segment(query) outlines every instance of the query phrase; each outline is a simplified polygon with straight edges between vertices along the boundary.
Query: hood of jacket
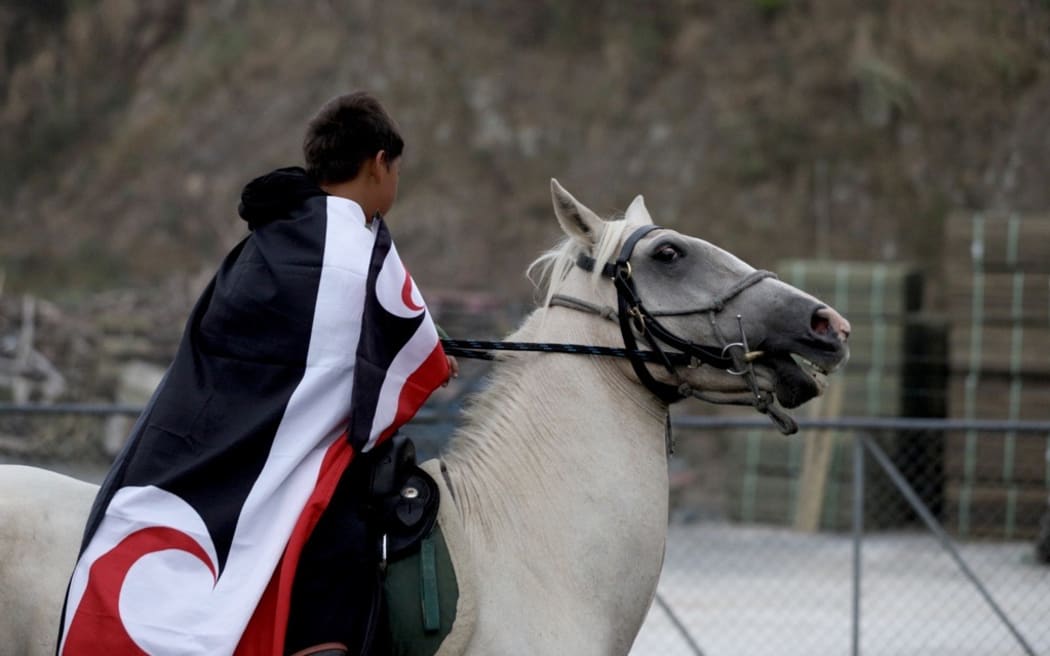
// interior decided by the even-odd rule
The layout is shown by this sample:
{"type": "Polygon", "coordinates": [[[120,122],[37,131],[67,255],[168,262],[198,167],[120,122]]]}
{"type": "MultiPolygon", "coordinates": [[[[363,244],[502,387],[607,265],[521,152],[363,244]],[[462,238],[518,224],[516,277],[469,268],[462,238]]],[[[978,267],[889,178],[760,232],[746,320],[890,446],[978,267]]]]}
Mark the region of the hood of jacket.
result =
{"type": "Polygon", "coordinates": [[[250,229],[254,230],[271,222],[288,218],[290,213],[311,197],[327,195],[301,167],[285,167],[256,178],[244,187],[238,209],[239,214],[248,224],[250,229]]]}

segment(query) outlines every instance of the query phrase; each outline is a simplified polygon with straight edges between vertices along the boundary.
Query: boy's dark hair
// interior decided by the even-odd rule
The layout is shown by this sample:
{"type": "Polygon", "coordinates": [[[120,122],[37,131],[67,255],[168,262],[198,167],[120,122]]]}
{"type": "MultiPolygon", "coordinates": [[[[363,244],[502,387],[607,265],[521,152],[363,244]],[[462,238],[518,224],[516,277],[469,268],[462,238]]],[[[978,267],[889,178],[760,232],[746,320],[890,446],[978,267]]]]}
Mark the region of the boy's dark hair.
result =
{"type": "Polygon", "coordinates": [[[309,123],[304,140],[303,149],[307,173],[320,185],[343,182],[356,177],[363,163],[381,151],[385,151],[388,165],[402,154],[404,144],[396,126],[377,99],[365,92],[356,92],[336,97],[326,103],[309,123]]]}

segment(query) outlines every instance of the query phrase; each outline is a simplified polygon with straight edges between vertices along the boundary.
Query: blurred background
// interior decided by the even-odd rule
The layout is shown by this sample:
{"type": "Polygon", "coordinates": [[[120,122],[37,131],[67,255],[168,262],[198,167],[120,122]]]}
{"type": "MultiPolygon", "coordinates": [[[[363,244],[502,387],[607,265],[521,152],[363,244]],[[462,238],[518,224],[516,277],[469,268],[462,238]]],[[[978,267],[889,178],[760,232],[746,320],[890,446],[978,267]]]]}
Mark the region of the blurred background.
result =
{"type": "MultiPolygon", "coordinates": [[[[642,193],[656,222],[704,238],[826,299],[854,323],[853,359],[831,393],[798,414],[818,423],[790,441],[758,425],[727,429],[700,421],[751,416],[692,402],[675,408],[679,449],[672,461],[672,528],[662,592],[635,654],[838,653],[1050,654],[1050,518],[1046,518],[1050,464],[1050,1],[653,0],[645,3],[586,0],[305,1],[217,0],[9,0],[0,4],[0,421],[0,461],[38,463],[97,480],[174,352],[186,315],[223,255],[247,233],[235,210],[242,185],[272,168],[300,163],[304,124],[327,98],[354,89],[372,90],[398,121],[406,140],[400,195],[389,220],[400,250],[443,326],[455,337],[497,337],[510,331],[533,303],[525,266],[560,237],[549,202],[551,176],[599,213],[613,215],[642,193]],[[976,575],[968,578],[865,443],[879,447],[976,575]],[[852,559],[856,491],[863,493],[864,557],[852,559]],[[903,417],[962,423],[876,426],[872,422],[903,417]],[[851,620],[851,595],[857,590],[865,613],[851,620]],[[77,412],[41,413],[65,404],[77,412]],[[861,581],[855,563],[873,574],[861,581]]],[[[435,449],[447,434],[464,395],[484,385],[484,367],[467,363],[462,383],[438,396],[417,431],[435,449]]]]}

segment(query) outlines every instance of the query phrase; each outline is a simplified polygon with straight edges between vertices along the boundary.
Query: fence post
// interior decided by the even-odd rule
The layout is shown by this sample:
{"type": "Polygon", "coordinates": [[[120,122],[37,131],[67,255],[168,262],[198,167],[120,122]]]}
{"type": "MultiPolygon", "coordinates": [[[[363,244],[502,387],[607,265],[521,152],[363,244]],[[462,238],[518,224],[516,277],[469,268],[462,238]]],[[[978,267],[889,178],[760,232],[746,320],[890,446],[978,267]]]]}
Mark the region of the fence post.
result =
{"type": "Polygon", "coordinates": [[[852,540],[853,544],[852,618],[851,656],[859,656],[860,649],[862,548],[864,527],[865,500],[864,495],[865,488],[864,473],[864,448],[860,434],[854,430],[853,437],[852,540]]]}

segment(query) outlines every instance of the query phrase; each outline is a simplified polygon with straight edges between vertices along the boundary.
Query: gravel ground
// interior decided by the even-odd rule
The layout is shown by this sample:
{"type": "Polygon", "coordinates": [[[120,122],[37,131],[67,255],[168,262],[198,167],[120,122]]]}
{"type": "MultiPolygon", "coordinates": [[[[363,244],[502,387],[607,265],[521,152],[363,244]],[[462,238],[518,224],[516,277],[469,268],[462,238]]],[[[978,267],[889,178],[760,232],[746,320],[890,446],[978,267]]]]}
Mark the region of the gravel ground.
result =
{"type": "MultiPolygon", "coordinates": [[[[853,545],[849,535],[802,533],[787,529],[708,523],[672,525],[659,593],[690,633],[705,656],[775,654],[779,656],[851,653],[853,545]]],[[[1004,654],[1050,654],[1050,567],[1035,563],[1031,542],[972,542],[959,545],[960,553],[1032,649],[1027,653],[931,534],[917,530],[908,532],[880,532],[867,535],[863,543],[860,651],[862,655],[986,656],[1004,654]]],[[[683,656],[697,654],[655,603],[630,655],[635,656],[683,656]]]]}

